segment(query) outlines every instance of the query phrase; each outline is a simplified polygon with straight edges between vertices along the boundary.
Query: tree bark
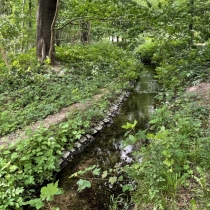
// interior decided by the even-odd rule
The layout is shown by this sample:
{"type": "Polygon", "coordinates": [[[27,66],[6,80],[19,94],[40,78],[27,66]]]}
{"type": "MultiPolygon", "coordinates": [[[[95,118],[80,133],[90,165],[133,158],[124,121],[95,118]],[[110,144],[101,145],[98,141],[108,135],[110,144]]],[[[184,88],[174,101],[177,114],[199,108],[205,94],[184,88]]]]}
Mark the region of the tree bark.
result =
{"type": "Polygon", "coordinates": [[[82,21],[81,26],[81,38],[80,38],[82,43],[84,44],[88,44],[90,40],[89,41],[90,31],[90,22],[86,21],[82,21]]]}
{"type": "Polygon", "coordinates": [[[55,38],[56,40],[55,26],[56,18],[57,20],[58,10],[59,0],[57,0],[56,6],[56,10],[54,16],[51,26],[51,36],[50,43],[49,56],[51,65],[54,66],[55,64],[55,38]]]}
{"type": "Polygon", "coordinates": [[[30,16],[29,21],[29,28],[32,28],[32,0],[29,0],[28,6],[29,12],[29,18],[30,16]]]}
{"type": "Polygon", "coordinates": [[[51,28],[55,14],[57,2],[57,0],[39,0],[38,3],[37,25],[37,40],[36,44],[37,50],[37,57],[39,61],[43,62],[46,58],[46,56],[49,56],[50,45],[51,35],[51,28]]]}
{"type": "Polygon", "coordinates": [[[189,26],[189,30],[190,38],[189,45],[192,46],[193,45],[194,35],[193,29],[194,29],[193,25],[194,11],[194,0],[190,0],[190,12],[191,18],[189,26]]]}

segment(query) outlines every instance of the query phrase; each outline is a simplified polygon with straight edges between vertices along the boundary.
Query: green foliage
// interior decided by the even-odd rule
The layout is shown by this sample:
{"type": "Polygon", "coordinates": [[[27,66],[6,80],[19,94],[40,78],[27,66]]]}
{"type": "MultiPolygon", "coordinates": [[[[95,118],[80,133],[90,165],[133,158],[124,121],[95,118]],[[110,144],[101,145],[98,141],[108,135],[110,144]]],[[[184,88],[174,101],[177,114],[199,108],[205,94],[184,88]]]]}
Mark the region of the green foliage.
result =
{"type": "Polygon", "coordinates": [[[152,60],[153,56],[157,50],[158,48],[158,42],[154,42],[151,40],[147,41],[145,43],[141,44],[136,48],[135,49],[135,53],[140,60],[144,63],[150,63],[152,60]]]}
{"type": "Polygon", "coordinates": [[[75,73],[81,74],[80,71],[83,71],[83,74],[89,79],[93,77],[96,78],[100,77],[102,81],[106,78],[107,80],[107,74],[111,76],[110,80],[118,76],[122,80],[134,79],[137,78],[137,74],[141,66],[133,56],[129,53],[109,43],[104,42],[100,43],[96,43],[91,45],[82,46],[84,45],[68,46],[57,47],[57,56],[58,60],[68,62],[70,66],[70,68],[74,69],[75,73]]]}
{"type": "Polygon", "coordinates": [[[78,185],[78,191],[81,191],[87,188],[90,188],[91,186],[91,182],[87,180],[80,179],[77,183],[78,185]]]}
{"type": "Polygon", "coordinates": [[[57,72],[48,70],[45,66],[37,66],[33,65],[32,58],[35,58],[35,53],[33,49],[30,54],[19,54],[12,63],[11,76],[6,73],[2,73],[2,77],[0,85],[0,103],[1,107],[0,122],[0,135],[4,135],[17,129],[18,128],[22,128],[31,123],[44,118],[48,115],[58,111],[62,108],[70,105],[81,100],[87,100],[97,93],[99,88],[103,88],[111,85],[113,80],[123,80],[125,85],[127,81],[136,77],[139,70],[137,62],[133,56],[110,44],[105,43],[103,44],[96,44],[92,46],[82,47],[84,46],[66,47],[58,48],[58,58],[71,63],[66,67],[61,67],[57,72]]]}
{"type": "Polygon", "coordinates": [[[11,40],[12,39],[17,36],[18,32],[18,30],[15,24],[13,23],[12,22],[8,17],[9,16],[4,15],[1,15],[0,18],[0,33],[1,43],[7,44],[6,43],[6,42],[11,40]]]}
{"type": "Polygon", "coordinates": [[[123,194],[121,194],[115,197],[114,195],[112,195],[110,196],[110,200],[109,209],[112,210],[116,210],[120,208],[124,210],[125,210],[129,209],[129,204],[130,204],[128,200],[125,201],[125,197],[124,199],[123,194]]]}
{"type": "Polygon", "coordinates": [[[190,48],[186,46],[186,42],[176,40],[160,46],[159,47],[153,57],[153,62],[159,65],[156,69],[157,74],[156,78],[163,84],[163,88],[170,89],[174,91],[177,91],[179,87],[188,86],[186,85],[196,84],[206,79],[209,72],[208,64],[210,60],[208,56],[210,47],[207,45],[204,47],[198,47],[190,48]]]}
{"type": "Polygon", "coordinates": [[[125,166],[124,169],[130,177],[134,179],[137,184],[136,188],[132,193],[132,200],[135,202],[139,209],[142,209],[149,205],[159,209],[175,209],[177,205],[179,194],[182,189],[187,189],[190,185],[192,189],[187,190],[193,200],[194,198],[198,204],[207,207],[209,202],[206,199],[210,192],[206,189],[207,181],[207,174],[209,170],[209,135],[202,126],[202,121],[206,119],[206,111],[201,111],[198,104],[193,101],[191,97],[185,94],[176,97],[176,102],[172,101],[173,97],[168,98],[168,103],[162,106],[154,113],[150,122],[151,126],[150,128],[154,133],[147,132],[146,137],[139,132],[132,136],[128,136],[125,142],[131,144],[142,141],[141,148],[134,152],[135,161],[130,165],[125,166]],[[195,179],[198,184],[192,186],[193,179],[195,179]],[[196,199],[196,196],[202,197],[202,201],[196,199]],[[139,197],[142,197],[141,202],[139,202],[139,197]],[[148,143],[144,144],[146,138],[148,143]],[[201,187],[202,191],[199,190],[201,187]]]}
{"type": "Polygon", "coordinates": [[[12,69],[12,73],[15,74],[16,74],[17,77],[26,76],[26,75],[29,76],[29,75],[32,76],[35,72],[36,74],[37,69],[39,66],[39,64],[37,62],[35,48],[29,50],[28,51],[23,53],[23,52],[19,54],[15,53],[16,54],[10,54],[11,65],[12,69]]]}
{"type": "MultiPolygon", "coordinates": [[[[80,112],[75,111],[65,118],[67,119],[58,125],[53,125],[48,128],[40,127],[37,131],[27,130],[26,135],[31,137],[18,142],[17,144],[1,148],[1,160],[2,168],[0,172],[1,181],[0,200],[1,209],[8,209],[10,208],[21,209],[31,197],[34,185],[41,184],[46,180],[52,180],[53,171],[59,171],[58,161],[61,157],[63,148],[72,148],[72,144],[75,140],[80,138],[83,134],[87,133],[92,125],[102,119],[105,114],[104,111],[118,94],[122,88],[127,88],[129,84],[127,81],[137,75],[136,68],[137,61],[131,54],[127,55],[125,52],[114,46],[108,44],[96,45],[85,48],[79,53],[81,46],[75,47],[75,55],[68,67],[62,67],[56,71],[51,71],[44,66],[36,66],[26,69],[29,63],[30,58],[34,53],[34,49],[29,55],[25,54],[21,54],[15,58],[11,70],[12,74],[8,75],[2,72],[0,87],[0,105],[1,103],[0,126],[1,136],[26,126],[39,119],[43,119],[48,115],[58,111],[63,107],[82,100],[88,100],[97,93],[99,88],[109,88],[113,86],[113,80],[121,81],[116,84],[111,93],[107,94],[91,106],[80,112]],[[99,65],[95,70],[94,74],[87,75],[92,71],[93,66],[97,64],[97,60],[99,65]],[[73,66],[79,61],[82,66],[73,66]],[[95,51],[92,58],[90,55],[91,50],[95,51]],[[112,53],[109,48],[114,52],[109,59],[109,53],[112,53]],[[103,54],[105,63],[101,62],[103,54]],[[82,58],[82,63],[78,60],[82,58]]],[[[39,208],[44,204],[39,199],[31,202],[39,208]]],[[[109,177],[109,182],[113,184],[117,181],[115,175],[109,177]]],[[[80,182],[81,188],[90,186],[88,182],[80,182]]],[[[98,176],[100,172],[98,169],[93,169],[93,175],[98,176]]],[[[61,52],[60,56],[67,56],[61,52]]],[[[105,171],[102,176],[105,177],[106,173],[105,171]]],[[[69,53],[71,52],[68,47],[69,53]]]]}
{"type": "Polygon", "coordinates": [[[84,169],[85,170],[80,170],[72,174],[69,178],[77,177],[80,178],[78,182],[77,181],[78,187],[78,191],[81,191],[92,186],[92,182],[95,180],[100,180],[107,181],[112,185],[116,184],[117,183],[122,183],[123,191],[123,192],[127,191],[131,191],[133,190],[133,186],[127,182],[129,182],[129,180],[127,180],[123,177],[121,169],[117,167],[114,169],[104,170],[106,171],[101,172],[101,169],[96,167],[96,165],[94,165],[89,167],[84,169]],[[92,178],[88,178],[91,176],[87,173],[90,172],[91,172],[92,176],[92,178]]]}
{"type": "Polygon", "coordinates": [[[39,209],[45,206],[44,201],[46,201],[48,205],[51,208],[49,209],[53,209],[55,210],[59,208],[52,208],[50,205],[49,201],[52,201],[55,195],[59,195],[63,193],[63,190],[59,188],[58,187],[58,180],[55,184],[53,183],[48,184],[48,185],[41,188],[41,192],[40,197],[41,198],[33,199],[26,203],[33,207],[36,207],[36,209],[39,209]]]}
{"type": "MultiPolygon", "coordinates": [[[[134,130],[136,123],[124,125],[127,130],[125,145],[141,142],[144,146],[134,153],[136,161],[123,169],[138,183],[137,189],[133,194],[133,200],[140,209],[154,208],[159,209],[176,209],[172,204],[178,197],[179,192],[184,189],[191,183],[189,195],[191,195],[190,207],[195,210],[198,206],[204,209],[209,207],[209,192],[208,188],[210,159],[209,154],[210,149],[208,128],[209,109],[193,102],[184,96],[183,98],[178,95],[179,88],[188,85],[195,85],[209,77],[209,61],[210,46],[208,41],[209,35],[209,1],[172,0],[168,1],[145,0],[125,1],[73,1],[62,1],[57,26],[61,26],[73,18],[73,23],[81,24],[81,20],[91,21],[91,40],[107,39],[111,35],[119,35],[125,40],[117,45],[125,46],[129,49],[135,49],[135,54],[144,62],[151,61],[157,65],[157,78],[165,91],[158,96],[165,104],[156,110],[146,135],[144,131],[139,131],[134,135],[134,130]],[[154,42],[146,42],[142,44],[143,37],[151,37],[154,42]],[[205,46],[201,47],[197,46],[195,42],[205,42],[205,46]],[[84,19],[80,16],[90,16],[84,19]]],[[[112,44],[104,43],[96,43],[92,45],[62,46],[56,48],[56,56],[59,61],[69,64],[55,71],[49,71],[46,66],[41,66],[36,63],[35,54],[35,16],[36,4],[29,5],[23,1],[12,1],[1,1],[0,30],[1,49],[0,66],[0,136],[10,133],[56,112],[62,108],[82,100],[89,100],[93,95],[97,94],[99,89],[115,86],[112,90],[112,99],[124,88],[128,88],[128,80],[136,78],[141,67],[133,55],[112,44]]],[[[65,122],[47,128],[41,128],[38,132],[28,131],[30,138],[11,147],[1,147],[0,168],[0,209],[21,209],[33,193],[32,186],[52,179],[52,171],[58,170],[57,162],[61,156],[61,152],[64,147],[71,147],[75,139],[79,139],[95,122],[103,117],[103,110],[107,108],[111,96],[108,96],[95,105],[81,117],[78,113],[74,113],[68,117],[65,122]]],[[[96,168],[91,168],[93,176],[100,176],[111,184],[124,181],[122,177],[117,177],[111,170],[101,171],[96,168]]],[[[75,39],[80,40],[80,32],[77,25],[60,32],[60,38],[69,38],[65,42],[71,42],[75,39]]],[[[45,194],[41,199],[51,199],[57,192],[57,185],[52,184],[44,188],[45,194]]],[[[81,190],[91,185],[91,181],[81,179],[78,184],[81,190]]],[[[133,190],[134,186],[129,184],[123,185],[123,191],[133,190]]],[[[37,199],[34,203],[39,209],[43,204],[43,200],[37,199]]],[[[113,209],[115,209],[118,198],[113,198],[113,209]]]]}
{"type": "Polygon", "coordinates": [[[120,126],[125,129],[129,129],[134,130],[137,123],[136,119],[133,124],[128,122],[127,121],[126,125],[120,126]]]}
{"type": "MultiPolygon", "coordinates": [[[[30,199],[31,193],[33,193],[33,186],[37,184],[42,184],[46,180],[51,180],[53,176],[53,172],[59,170],[58,161],[61,157],[63,148],[67,147],[71,148],[73,141],[81,137],[81,135],[87,132],[90,126],[90,121],[85,120],[88,114],[88,110],[83,116],[76,112],[71,114],[68,120],[58,125],[60,126],[51,126],[49,129],[41,128],[35,132],[33,131],[28,131],[28,133],[31,137],[19,142],[16,145],[6,148],[2,145],[1,150],[1,156],[0,160],[1,164],[0,176],[1,178],[0,203],[1,209],[6,209],[14,207],[18,209],[20,207],[24,205],[26,200],[30,199]]],[[[96,169],[92,172],[96,175],[98,174],[98,170],[96,169]]],[[[41,205],[39,201],[37,205],[41,205]]]]}

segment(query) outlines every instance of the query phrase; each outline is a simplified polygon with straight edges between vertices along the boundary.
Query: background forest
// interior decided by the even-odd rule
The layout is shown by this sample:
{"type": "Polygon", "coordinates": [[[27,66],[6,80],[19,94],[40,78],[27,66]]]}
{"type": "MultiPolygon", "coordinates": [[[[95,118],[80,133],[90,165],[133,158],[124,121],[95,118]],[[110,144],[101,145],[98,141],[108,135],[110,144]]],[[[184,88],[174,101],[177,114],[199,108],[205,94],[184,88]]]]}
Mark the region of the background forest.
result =
{"type": "MultiPolygon", "coordinates": [[[[134,205],[134,209],[209,209],[210,203],[209,177],[210,165],[209,103],[210,95],[209,89],[204,93],[187,93],[186,88],[202,83],[209,86],[210,50],[210,30],[209,26],[210,14],[210,0],[52,0],[0,0],[0,153],[0,209],[22,209],[30,204],[38,209],[44,205],[43,200],[49,200],[54,196],[35,199],[36,186],[41,186],[44,182],[53,180],[53,172],[59,171],[59,161],[65,148],[71,149],[73,142],[89,131],[94,124],[104,117],[104,112],[124,90],[131,90],[130,82],[138,77],[143,64],[151,64],[156,66],[156,77],[161,85],[161,89],[157,96],[160,102],[159,106],[151,117],[150,126],[145,132],[135,130],[135,125],[131,124],[126,127],[130,132],[125,138],[125,144],[136,144],[141,142],[141,146],[133,154],[135,161],[121,169],[134,181],[132,186],[125,186],[123,191],[131,191],[131,201],[134,205]],[[69,113],[65,120],[56,124],[46,127],[42,125],[34,131],[29,127],[51,115],[58,112],[63,108],[76,103],[85,103],[92,100],[95,95],[104,93],[103,97],[80,112],[76,111],[69,113]],[[25,130],[24,136],[17,136],[15,132],[25,130]],[[139,162],[139,157],[143,158],[143,162],[139,162]]],[[[55,190],[55,194],[61,192],[55,190]]]]}

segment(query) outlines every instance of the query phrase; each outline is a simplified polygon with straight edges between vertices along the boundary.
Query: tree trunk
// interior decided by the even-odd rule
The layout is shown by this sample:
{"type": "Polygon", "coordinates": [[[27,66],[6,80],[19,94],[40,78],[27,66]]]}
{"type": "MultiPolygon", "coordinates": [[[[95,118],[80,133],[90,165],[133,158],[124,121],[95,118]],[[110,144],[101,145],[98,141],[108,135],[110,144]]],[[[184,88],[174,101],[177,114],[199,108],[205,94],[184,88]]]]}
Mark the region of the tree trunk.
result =
{"type": "Polygon", "coordinates": [[[56,40],[55,26],[56,18],[57,20],[58,10],[59,0],[57,0],[56,9],[53,20],[51,26],[51,36],[50,43],[49,56],[51,65],[54,66],[55,64],[55,38],[56,40]]]}
{"type": "Polygon", "coordinates": [[[194,28],[193,25],[194,11],[194,0],[190,0],[190,12],[191,18],[189,26],[189,30],[190,38],[189,45],[192,46],[193,45],[194,35],[194,31],[193,33],[194,28]]]}
{"type": "Polygon", "coordinates": [[[29,21],[29,28],[32,28],[32,2],[31,1],[33,0],[29,0],[28,6],[29,12],[29,18],[30,16],[29,21]]]}
{"type": "Polygon", "coordinates": [[[81,26],[81,42],[84,44],[88,44],[90,40],[89,41],[90,31],[90,22],[86,21],[82,21],[81,26]]]}
{"type": "Polygon", "coordinates": [[[49,56],[50,45],[51,35],[51,26],[55,15],[57,0],[39,0],[38,3],[37,25],[37,41],[36,45],[37,49],[37,57],[39,61],[43,62],[46,58],[46,56],[49,56]]]}

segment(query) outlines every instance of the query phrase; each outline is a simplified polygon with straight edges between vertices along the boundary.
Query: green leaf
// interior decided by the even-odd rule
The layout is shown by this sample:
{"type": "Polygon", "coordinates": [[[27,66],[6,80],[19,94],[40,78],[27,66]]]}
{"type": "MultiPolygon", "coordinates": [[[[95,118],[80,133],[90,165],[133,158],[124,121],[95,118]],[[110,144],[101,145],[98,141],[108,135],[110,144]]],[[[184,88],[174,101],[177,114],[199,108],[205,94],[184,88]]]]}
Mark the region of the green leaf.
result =
{"type": "Polygon", "coordinates": [[[123,177],[122,174],[119,178],[118,176],[118,181],[123,181],[123,177]]]}
{"type": "Polygon", "coordinates": [[[124,134],[125,137],[132,131],[130,130],[128,131],[124,134]]]}
{"type": "Polygon", "coordinates": [[[110,177],[109,180],[109,181],[112,185],[117,181],[117,177],[115,175],[114,177],[110,177]]]}
{"type": "Polygon", "coordinates": [[[10,166],[9,170],[10,168],[10,172],[14,172],[18,167],[19,166],[13,165],[11,166],[10,166]]]}
{"type": "Polygon", "coordinates": [[[122,187],[123,192],[128,191],[126,190],[131,191],[133,190],[133,186],[131,184],[130,184],[123,185],[123,189],[122,187]]]}
{"type": "Polygon", "coordinates": [[[98,168],[94,169],[92,173],[95,175],[99,175],[100,171],[100,170],[101,169],[98,168]]]}
{"type": "Polygon", "coordinates": [[[136,119],[133,124],[128,122],[127,121],[126,125],[121,126],[122,128],[127,129],[134,129],[137,123],[136,119]]]}
{"type": "Polygon", "coordinates": [[[58,187],[58,180],[55,184],[53,183],[48,184],[46,187],[42,187],[41,190],[41,194],[40,196],[42,200],[43,200],[47,199],[45,200],[50,201],[52,200],[54,195],[62,194],[62,192],[58,187]]]}
{"type": "Polygon", "coordinates": [[[131,129],[132,126],[133,125],[128,122],[126,124],[126,125],[121,126],[122,128],[127,129],[131,129]]]}
{"type": "Polygon", "coordinates": [[[129,135],[129,139],[130,139],[132,143],[135,143],[136,139],[135,136],[131,135],[129,135]]]}
{"type": "Polygon", "coordinates": [[[9,161],[5,166],[1,168],[1,172],[2,171],[10,165],[11,161],[9,161]]]}
{"type": "Polygon", "coordinates": [[[44,207],[44,202],[41,202],[43,201],[39,198],[35,199],[34,199],[27,202],[27,204],[28,204],[33,207],[36,207],[36,209],[40,209],[40,208],[44,207]]]}
{"type": "Polygon", "coordinates": [[[7,155],[5,154],[10,154],[11,152],[9,150],[5,150],[5,152],[4,150],[2,154],[7,155]]]}
{"type": "Polygon", "coordinates": [[[106,178],[108,173],[107,170],[103,172],[102,177],[102,178],[106,178]]]}
{"type": "Polygon", "coordinates": [[[172,159],[170,159],[166,158],[163,162],[165,165],[169,167],[173,165],[174,164],[174,160],[172,159]]]}
{"type": "Polygon", "coordinates": [[[77,182],[78,186],[78,191],[81,191],[87,188],[90,188],[91,186],[91,185],[90,181],[85,180],[81,179],[77,182]]]}

